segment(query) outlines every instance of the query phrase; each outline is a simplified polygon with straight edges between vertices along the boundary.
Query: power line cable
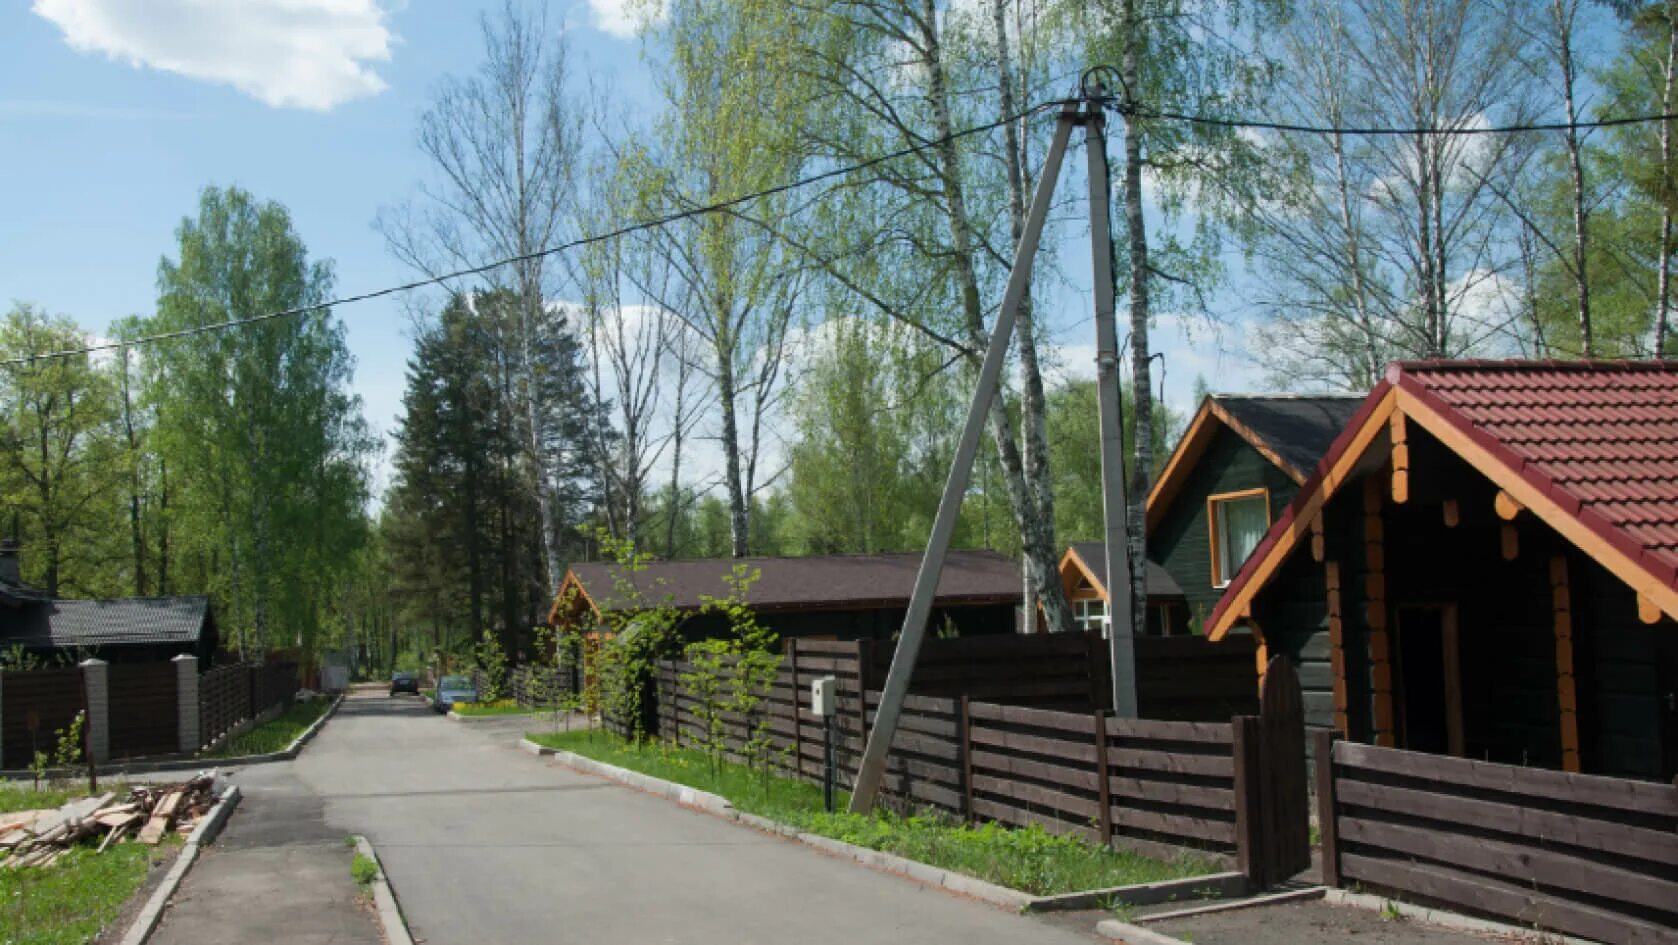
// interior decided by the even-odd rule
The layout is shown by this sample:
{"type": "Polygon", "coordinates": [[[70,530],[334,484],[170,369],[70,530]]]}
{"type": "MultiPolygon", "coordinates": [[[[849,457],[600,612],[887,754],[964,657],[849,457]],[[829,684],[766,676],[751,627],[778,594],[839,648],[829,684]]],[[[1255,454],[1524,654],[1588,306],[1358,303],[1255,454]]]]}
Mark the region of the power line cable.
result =
{"type": "Polygon", "coordinates": [[[128,348],[287,318],[394,295],[489,272],[510,265],[546,257],[728,209],[861,171],[971,136],[985,133],[1058,106],[1073,104],[1072,100],[1050,100],[985,124],[969,127],[865,160],[722,201],[699,206],[533,251],[383,288],[239,319],[233,319],[80,347],[0,359],[0,366],[10,366],[128,348]]]}
{"type": "Polygon", "coordinates": [[[1377,137],[1406,137],[1422,135],[1462,136],[1529,133],[1607,128],[1678,120],[1678,113],[1639,115],[1574,122],[1535,123],[1503,126],[1422,128],[1335,126],[1319,126],[1254,119],[1228,119],[1154,109],[1135,103],[1127,104],[1109,97],[1103,99],[1104,106],[1122,116],[1171,121],[1235,129],[1262,130],[1308,134],[1377,137]]]}

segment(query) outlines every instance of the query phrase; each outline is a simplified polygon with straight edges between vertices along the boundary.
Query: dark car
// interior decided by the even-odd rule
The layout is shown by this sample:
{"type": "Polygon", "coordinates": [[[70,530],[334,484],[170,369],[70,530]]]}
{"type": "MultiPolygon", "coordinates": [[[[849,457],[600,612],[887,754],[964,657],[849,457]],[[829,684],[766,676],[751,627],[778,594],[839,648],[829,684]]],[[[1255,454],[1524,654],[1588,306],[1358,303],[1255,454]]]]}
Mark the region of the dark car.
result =
{"type": "Polygon", "coordinates": [[[397,672],[392,675],[390,686],[390,695],[393,696],[399,693],[407,693],[418,694],[420,690],[418,674],[405,672],[397,672]]]}

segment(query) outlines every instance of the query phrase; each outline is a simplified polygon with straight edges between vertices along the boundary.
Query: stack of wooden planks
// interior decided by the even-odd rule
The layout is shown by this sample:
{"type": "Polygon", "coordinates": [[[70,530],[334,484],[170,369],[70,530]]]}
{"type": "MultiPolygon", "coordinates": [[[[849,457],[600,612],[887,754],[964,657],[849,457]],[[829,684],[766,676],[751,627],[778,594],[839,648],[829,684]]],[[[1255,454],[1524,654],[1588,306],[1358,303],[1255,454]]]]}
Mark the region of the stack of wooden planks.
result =
{"type": "Polygon", "coordinates": [[[78,845],[93,845],[101,853],[117,842],[136,842],[155,846],[171,832],[189,833],[215,802],[212,789],[216,772],[202,772],[186,781],[173,784],[134,786],[121,801],[114,792],[73,800],[56,809],[0,813],[0,868],[41,868],[51,866],[78,845]]]}

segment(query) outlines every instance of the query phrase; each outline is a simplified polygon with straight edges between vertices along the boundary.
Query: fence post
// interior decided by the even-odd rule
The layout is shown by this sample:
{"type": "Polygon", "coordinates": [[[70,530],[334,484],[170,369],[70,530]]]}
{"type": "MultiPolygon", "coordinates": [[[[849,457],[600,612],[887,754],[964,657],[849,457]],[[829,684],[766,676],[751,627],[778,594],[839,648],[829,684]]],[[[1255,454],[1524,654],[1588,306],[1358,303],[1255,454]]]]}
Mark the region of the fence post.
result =
{"type": "Polygon", "coordinates": [[[793,773],[795,777],[801,777],[803,772],[802,755],[802,717],[800,709],[800,691],[797,637],[788,637],[784,642],[785,656],[789,669],[790,677],[793,736],[793,773]]]}
{"type": "Polygon", "coordinates": [[[1319,827],[1322,853],[1321,862],[1323,885],[1338,888],[1341,878],[1339,859],[1339,846],[1336,815],[1335,782],[1333,771],[1334,746],[1339,734],[1331,730],[1315,732],[1313,736],[1315,772],[1319,827]]]}
{"type": "Polygon", "coordinates": [[[1251,716],[1236,716],[1231,720],[1233,738],[1234,790],[1236,805],[1236,840],[1238,869],[1246,876],[1250,889],[1263,889],[1269,884],[1269,878],[1264,867],[1261,798],[1261,743],[1259,718],[1251,716]]]}
{"type": "Polygon", "coordinates": [[[963,768],[963,778],[964,818],[970,822],[976,820],[974,809],[973,766],[971,757],[972,743],[971,735],[972,723],[969,697],[964,694],[960,700],[960,720],[961,756],[963,768]]]}
{"type": "Polygon", "coordinates": [[[1098,823],[1101,843],[1105,845],[1110,844],[1112,837],[1111,787],[1108,763],[1108,745],[1106,719],[1109,713],[1098,708],[1092,715],[1094,724],[1095,761],[1099,804],[1098,823]]]}
{"type": "Polygon", "coordinates": [[[865,745],[869,734],[867,714],[867,693],[870,687],[873,650],[873,641],[868,639],[859,639],[857,643],[859,698],[859,736],[865,745]]]}
{"type": "Polygon", "coordinates": [[[0,768],[4,767],[5,752],[4,737],[4,718],[3,714],[4,696],[4,691],[3,687],[5,674],[4,670],[0,670],[0,768]]]}
{"type": "Polygon", "coordinates": [[[87,715],[84,721],[87,747],[94,763],[103,764],[109,760],[109,721],[108,663],[96,658],[89,658],[81,663],[85,690],[87,715]]]}
{"type": "Polygon", "coordinates": [[[197,656],[182,654],[172,659],[176,670],[178,750],[186,755],[196,752],[201,745],[200,740],[201,730],[199,676],[197,656]]]}

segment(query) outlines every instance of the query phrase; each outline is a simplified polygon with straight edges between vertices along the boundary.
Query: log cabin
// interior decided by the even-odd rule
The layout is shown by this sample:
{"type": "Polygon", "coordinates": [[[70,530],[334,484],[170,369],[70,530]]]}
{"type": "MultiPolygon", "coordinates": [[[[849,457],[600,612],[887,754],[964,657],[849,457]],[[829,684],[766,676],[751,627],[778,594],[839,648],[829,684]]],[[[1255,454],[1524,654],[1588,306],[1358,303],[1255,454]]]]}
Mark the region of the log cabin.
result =
{"type": "Polygon", "coordinates": [[[1662,780],[1678,775],[1678,434],[1678,366],[1663,362],[1419,361],[1392,364],[1225,590],[1205,627],[1214,641],[1243,626],[1259,639],[1261,656],[1287,655],[1300,670],[1309,726],[1368,744],[1568,771],[1662,780]]]}

